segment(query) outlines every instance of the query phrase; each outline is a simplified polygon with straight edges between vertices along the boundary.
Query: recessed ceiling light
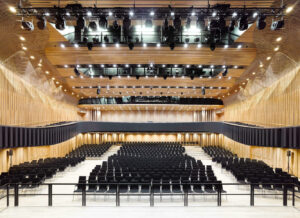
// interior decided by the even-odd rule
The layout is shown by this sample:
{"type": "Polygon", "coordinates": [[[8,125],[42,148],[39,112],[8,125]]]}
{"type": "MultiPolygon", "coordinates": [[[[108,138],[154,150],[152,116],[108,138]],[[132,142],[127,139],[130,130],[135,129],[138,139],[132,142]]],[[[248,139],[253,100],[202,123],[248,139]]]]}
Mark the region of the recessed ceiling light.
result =
{"type": "Polygon", "coordinates": [[[37,65],[40,67],[43,65],[40,63],[37,65]]]}
{"type": "Polygon", "coordinates": [[[239,67],[235,65],[234,68],[237,69],[239,67]]]}
{"type": "Polygon", "coordinates": [[[81,74],[80,77],[82,80],[84,78],[81,74]]]}
{"type": "Polygon", "coordinates": [[[251,74],[255,75],[257,73],[254,72],[251,74]]]}
{"type": "Polygon", "coordinates": [[[278,46],[274,48],[274,51],[278,51],[279,50],[279,46],[278,46]]]}
{"type": "Polygon", "coordinates": [[[145,43],[143,43],[143,47],[147,47],[147,44],[145,43]]]}
{"type": "Polygon", "coordinates": [[[92,12],[90,11],[88,11],[87,14],[87,16],[92,16],[92,12]]]}
{"type": "Polygon", "coordinates": [[[71,75],[70,78],[73,79],[74,79],[74,76],[71,75]]]}
{"type": "Polygon", "coordinates": [[[200,48],[202,47],[202,44],[197,44],[197,47],[200,48]]]}
{"type": "Polygon", "coordinates": [[[68,68],[68,65],[64,65],[65,68],[68,68]]]}
{"type": "Polygon", "coordinates": [[[45,75],[46,73],[48,76],[49,72],[50,71],[45,71],[45,75]]]}
{"type": "Polygon", "coordinates": [[[130,11],[129,14],[130,16],[134,16],[134,12],[132,11],[130,11]]]}
{"type": "Polygon", "coordinates": [[[158,42],[156,46],[159,47],[162,45],[159,43],[158,42]]]}
{"type": "Polygon", "coordinates": [[[289,6],[288,8],[287,6],[286,13],[290,13],[293,9],[293,6],[289,6]]]}
{"type": "Polygon", "coordinates": [[[119,48],[117,47],[120,47],[119,43],[117,43],[116,42],[115,47],[119,48]]]}
{"type": "Polygon", "coordinates": [[[263,66],[262,62],[259,66],[261,69],[263,66]]]}
{"type": "Polygon", "coordinates": [[[21,36],[18,38],[22,41],[25,41],[25,38],[22,36],[21,36]]]}
{"type": "Polygon", "coordinates": [[[184,45],[184,48],[187,48],[188,46],[188,44],[186,42],[184,45]]]}
{"type": "Polygon", "coordinates": [[[228,78],[230,81],[231,77],[231,76],[229,76],[228,78]]]}
{"type": "Polygon", "coordinates": [[[32,60],[36,58],[34,56],[30,56],[30,60],[31,58],[32,60]]]}
{"type": "Polygon", "coordinates": [[[227,49],[228,47],[228,45],[224,45],[224,48],[227,49]]]}
{"type": "Polygon", "coordinates": [[[237,46],[238,49],[242,48],[242,45],[241,44],[237,46]]]}
{"type": "Polygon", "coordinates": [[[55,80],[54,76],[53,78],[52,76],[52,80],[55,80]]]}
{"type": "Polygon", "coordinates": [[[61,49],[62,48],[65,48],[65,45],[64,44],[60,44],[61,49]]]}
{"type": "Polygon", "coordinates": [[[70,16],[70,13],[68,12],[65,14],[68,16],[70,16]]]}
{"type": "Polygon", "coordinates": [[[111,12],[109,12],[108,15],[111,16],[114,14],[111,12]]]}
{"type": "Polygon", "coordinates": [[[74,44],[74,47],[77,48],[80,46],[78,44],[74,44]]]}
{"type": "Polygon", "coordinates": [[[138,63],[138,67],[141,67],[140,63],[139,65],[138,63]]]}
{"type": "Polygon", "coordinates": [[[102,47],[106,47],[106,44],[104,43],[102,43],[102,47]]]}
{"type": "Polygon", "coordinates": [[[173,12],[171,12],[171,16],[174,16],[176,14],[173,12]]]}
{"type": "Polygon", "coordinates": [[[154,11],[151,11],[150,14],[152,16],[154,16],[155,12],[154,14],[154,11]]]}
{"type": "Polygon", "coordinates": [[[202,68],[202,65],[198,65],[198,68],[202,68]]]}
{"type": "Polygon", "coordinates": [[[124,66],[127,68],[130,66],[127,64],[124,66]]]}
{"type": "Polygon", "coordinates": [[[278,42],[280,42],[282,39],[282,37],[277,37],[276,40],[278,42]]]}
{"type": "Polygon", "coordinates": [[[22,49],[26,51],[27,49],[27,47],[23,46],[22,49]]]}
{"type": "Polygon", "coordinates": [[[102,63],[101,65],[102,69],[104,66],[102,63]]]}
{"type": "Polygon", "coordinates": [[[270,60],[271,58],[269,55],[266,59],[266,60],[270,60]]]}
{"type": "Polygon", "coordinates": [[[13,13],[16,13],[17,11],[15,7],[11,6],[9,6],[9,11],[13,13]]]}
{"type": "Polygon", "coordinates": [[[214,11],[213,13],[212,13],[213,18],[214,17],[218,14],[214,11]]]}
{"type": "Polygon", "coordinates": [[[116,68],[118,66],[115,64],[113,64],[113,67],[116,68]]]}
{"type": "Polygon", "coordinates": [[[176,64],[173,66],[176,68],[179,66],[176,64]]]}

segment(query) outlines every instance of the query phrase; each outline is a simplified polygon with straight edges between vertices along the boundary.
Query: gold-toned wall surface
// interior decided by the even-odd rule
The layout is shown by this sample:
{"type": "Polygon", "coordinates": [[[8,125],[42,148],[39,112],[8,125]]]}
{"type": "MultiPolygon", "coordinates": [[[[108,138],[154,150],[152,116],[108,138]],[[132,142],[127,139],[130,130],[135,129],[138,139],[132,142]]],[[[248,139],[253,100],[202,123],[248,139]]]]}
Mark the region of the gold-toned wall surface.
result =
{"type": "MultiPolygon", "coordinates": [[[[288,6],[294,6],[293,10],[284,17],[285,24],[282,30],[272,31],[269,27],[273,19],[267,19],[267,27],[263,30],[255,30],[253,34],[255,43],[257,50],[257,56],[253,63],[247,69],[240,79],[246,86],[236,87],[224,100],[225,109],[224,110],[224,115],[221,119],[227,121],[236,121],[252,123],[260,125],[273,126],[287,126],[300,124],[300,117],[299,113],[300,107],[300,55],[299,51],[300,47],[300,5],[298,1],[292,0],[284,2],[288,6]]],[[[281,1],[276,1],[275,5],[279,6],[281,1]]]]}
{"type": "Polygon", "coordinates": [[[74,149],[82,145],[83,139],[82,141],[82,136],[80,133],[79,135],[69,140],[55,145],[47,146],[27,147],[17,148],[13,148],[13,153],[12,160],[10,160],[10,156],[6,152],[10,150],[8,149],[1,149],[0,152],[0,173],[8,171],[10,164],[15,165],[34,160],[49,158],[56,157],[63,157],[74,149]]]}
{"type": "Polygon", "coordinates": [[[289,149],[292,153],[289,164],[290,164],[290,173],[298,177],[300,176],[300,150],[298,149],[273,148],[269,147],[250,146],[238,143],[224,136],[224,143],[222,146],[236,154],[240,157],[255,159],[264,161],[265,163],[274,168],[281,168],[285,171],[289,170],[288,169],[288,163],[287,152],[289,149]]]}

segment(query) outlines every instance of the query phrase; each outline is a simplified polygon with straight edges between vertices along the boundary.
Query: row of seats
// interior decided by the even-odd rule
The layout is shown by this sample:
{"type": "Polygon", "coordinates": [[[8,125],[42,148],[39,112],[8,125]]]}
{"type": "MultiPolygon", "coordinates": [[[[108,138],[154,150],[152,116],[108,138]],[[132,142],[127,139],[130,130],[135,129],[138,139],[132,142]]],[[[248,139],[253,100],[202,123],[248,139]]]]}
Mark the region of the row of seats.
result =
{"type": "Polygon", "coordinates": [[[204,166],[201,160],[196,161],[193,157],[184,154],[185,149],[178,143],[141,143],[129,143],[123,144],[117,154],[111,156],[100,165],[96,165],[87,179],[83,176],[79,178],[79,183],[76,190],[78,192],[82,191],[87,186],[87,191],[92,192],[115,193],[118,183],[121,193],[149,193],[151,187],[155,193],[180,193],[184,189],[194,193],[211,192],[216,192],[218,189],[223,190],[221,181],[218,181],[213,171],[211,166],[204,166]]]}
{"type": "Polygon", "coordinates": [[[20,188],[31,188],[38,187],[45,179],[52,178],[55,173],[60,171],[64,171],[66,167],[71,166],[75,166],[79,163],[85,159],[82,157],[63,157],[61,158],[48,158],[44,159],[34,160],[30,162],[25,162],[21,164],[12,166],[8,172],[3,172],[0,176],[0,187],[3,187],[8,184],[20,184],[20,188]]]}
{"type": "Polygon", "coordinates": [[[235,155],[229,151],[217,146],[207,146],[202,149],[213,158],[211,159],[216,162],[221,164],[222,168],[224,168],[229,171],[234,175],[238,182],[243,183],[253,183],[256,189],[276,190],[283,191],[283,183],[288,183],[287,187],[291,190],[292,186],[291,183],[299,185],[296,189],[300,190],[300,183],[297,177],[294,177],[286,172],[285,172],[280,168],[276,168],[274,169],[262,161],[246,158],[239,158],[235,155]]]}
{"type": "Polygon", "coordinates": [[[101,156],[111,147],[112,143],[106,143],[102,144],[87,144],[83,145],[69,153],[68,156],[69,157],[99,157],[101,156]]]}

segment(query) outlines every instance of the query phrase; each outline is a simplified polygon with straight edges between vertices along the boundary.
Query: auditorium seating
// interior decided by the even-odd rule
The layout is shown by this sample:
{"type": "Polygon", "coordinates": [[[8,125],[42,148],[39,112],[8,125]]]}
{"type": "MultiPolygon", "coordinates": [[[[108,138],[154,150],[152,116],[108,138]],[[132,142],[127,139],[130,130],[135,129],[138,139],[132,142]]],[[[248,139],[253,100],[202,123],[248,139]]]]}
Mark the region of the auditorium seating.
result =
{"type": "Polygon", "coordinates": [[[3,187],[8,184],[20,184],[20,188],[33,188],[38,186],[46,179],[51,178],[58,172],[64,171],[68,166],[75,166],[85,159],[81,157],[63,157],[61,158],[48,158],[44,159],[34,160],[30,162],[25,162],[21,164],[12,166],[7,173],[6,171],[0,175],[0,186],[3,187]]]}
{"type": "MultiPolygon", "coordinates": [[[[90,174],[87,180],[83,177],[79,177],[78,183],[84,184],[87,183],[87,192],[94,192],[107,193],[111,194],[116,193],[117,188],[117,184],[119,184],[120,193],[126,193],[130,194],[139,193],[150,193],[151,187],[154,193],[167,194],[180,194],[185,190],[191,193],[216,193],[218,187],[224,192],[221,181],[218,181],[213,171],[211,166],[204,166],[201,160],[196,160],[192,157],[184,153],[185,149],[180,143],[147,143],[124,143],[118,152],[110,157],[100,165],[96,165],[90,174]],[[101,185],[95,185],[96,182],[101,185]]],[[[78,185],[76,191],[81,191],[84,186],[78,185]]]]}
{"type": "MultiPolygon", "coordinates": [[[[262,161],[246,158],[239,158],[235,155],[229,151],[223,148],[216,146],[206,146],[202,149],[213,158],[211,159],[216,162],[221,164],[222,168],[224,168],[232,173],[238,182],[248,184],[246,183],[260,184],[253,187],[257,189],[276,190],[283,191],[283,185],[277,183],[288,183],[287,188],[291,191],[292,187],[291,183],[300,185],[298,178],[291,175],[279,168],[274,169],[272,168],[262,161]]],[[[300,192],[300,187],[297,187],[298,191],[300,192]]]]}
{"type": "Polygon", "coordinates": [[[100,157],[104,153],[111,147],[112,143],[106,143],[102,144],[87,144],[83,145],[69,153],[68,156],[71,157],[100,157]]]}

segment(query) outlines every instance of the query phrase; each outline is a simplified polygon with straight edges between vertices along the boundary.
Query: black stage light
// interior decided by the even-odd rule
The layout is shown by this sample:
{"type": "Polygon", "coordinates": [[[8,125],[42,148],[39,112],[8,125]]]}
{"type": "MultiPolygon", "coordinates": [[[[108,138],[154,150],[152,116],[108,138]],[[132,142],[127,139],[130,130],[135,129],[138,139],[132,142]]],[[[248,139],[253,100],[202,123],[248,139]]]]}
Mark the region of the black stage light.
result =
{"type": "Polygon", "coordinates": [[[164,75],[163,78],[165,81],[167,79],[167,75],[164,75]]]}
{"type": "Polygon", "coordinates": [[[271,30],[278,30],[284,27],[284,20],[282,19],[283,20],[273,21],[271,25],[271,30]]]}
{"type": "Polygon", "coordinates": [[[150,28],[152,27],[152,20],[151,19],[147,19],[145,22],[145,27],[150,28]]]}
{"type": "Polygon", "coordinates": [[[97,29],[97,25],[95,21],[91,21],[89,24],[89,28],[93,31],[96,31],[97,29]]]}
{"type": "Polygon", "coordinates": [[[99,22],[99,27],[103,29],[107,29],[107,26],[108,22],[105,16],[101,16],[103,17],[100,17],[99,22]]]}
{"type": "Polygon", "coordinates": [[[79,16],[77,20],[77,26],[79,29],[83,29],[85,26],[85,18],[83,16],[79,16]]]}
{"type": "Polygon", "coordinates": [[[123,20],[123,28],[127,30],[129,30],[131,25],[131,21],[127,15],[123,20]]]}
{"type": "Polygon", "coordinates": [[[21,22],[23,29],[24,29],[28,31],[33,31],[34,30],[34,26],[32,22],[28,21],[22,21],[22,24],[21,22]]]}
{"type": "Polygon", "coordinates": [[[222,73],[222,76],[225,77],[227,75],[228,71],[228,69],[226,67],[225,69],[222,73]]]}
{"type": "Polygon", "coordinates": [[[113,25],[112,25],[115,30],[117,30],[119,27],[117,20],[114,20],[113,23],[113,25]]]}
{"type": "Polygon", "coordinates": [[[201,29],[202,30],[206,29],[205,28],[205,20],[203,16],[199,16],[196,23],[197,28],[201,29]]]}
{"type": "Polygon", "coordinates": [[[109,77],[108,75],[110,81],[112,78],[111,74],[109,77]]]}
{"type": "Polygon", "coordinates": [[[173,42],[172,41],[169,45],[170,49],[173,50],[174,50],[175,46],[175,43],[173,42]]]}
{"type": "Polygon", "coordinates": [[[128,44],[129,49],[132,50],[133,50],[134,46],[134,43],[130,42],[128,44]]]}
{"type": "Polygon", "coordinates": [[[56,17],[56,21],[55,25],[56,29],[60,30],[64,30],[66,25],[65,23],[65,19],[60,15],[59,15],[57,16],[56,17]]]}
{"type": "Polygon", "coordinates": [[[194,75],[192,75],[190,77],[192,81],[194,79],[194,75]]]}
{"type": "Polygon", "coordinates": [[[141,76],[136,75],[136,80],[139,80],[139,77],[141,76]]]}
{"type": "Polygon", "coordinates": [[[81,76],[80,75],[80,73],[78,69],[76,68],[74,68],[74,72],[77,77],[81,76]]]}
{"type": "Polygon", "coordinates": [[[231,32],[235,29],[236,21],[237,20],[231,20],[229,27],[229,31],[231,31],[231,32]]]}
{"type": "Polygon", "coordinates": [[[92,42],[88,42],[87,44],[88,50],[90,50],[91,51],[93,47],[93,43],[92,42]]]}
{"type": "Polygon", "coordinates": [[[45,17],[39,17],[38,20],[37,24],[38,28],[38,29],[43,30],[46,28],[47,23],[45,17]]]}
{"type": "Polygon", "coordinates": [[[202,95],[205,95],[205,88],[202,88],[202,95]]]}
{"type": "Polygon", "coordinates": [[[189,29],[191,25],[191,18],[189,16],[186,21],[186,25],[185,25],[187,29],[189,29]]]}
{"type": "Polygon", "coordinates": [[[101,94],[100,93],[100,88],[98,88],[97,91],[97,95],[101,94]]]}
{"type": "Polygon", "coordinates": [[[259,30],[263,30],[266,26],[266,21],[265,23],[266,16],[264,15],[260,15],[256,22],[257,29],[259,30]]]}
{"type": "Polygon", "coordinates": [[[173,24],[176,30],[180,30],[181,28],[181,21],[180,16],[176,16],[173,22],[173,24]]]}
{"type": "Polygon", "coordinates": [[[239,30],[242,31],[249,29],[248,28],[248,17],[245,15],[244,15],[240,18],[239,25],[239,30]]]}
{"type": "Polygon", "coordinates": [[[213,51],[215,50],[216,46],[217,45],[213,42],[211,42],[210,45],[210,50],[213,51]]]}

